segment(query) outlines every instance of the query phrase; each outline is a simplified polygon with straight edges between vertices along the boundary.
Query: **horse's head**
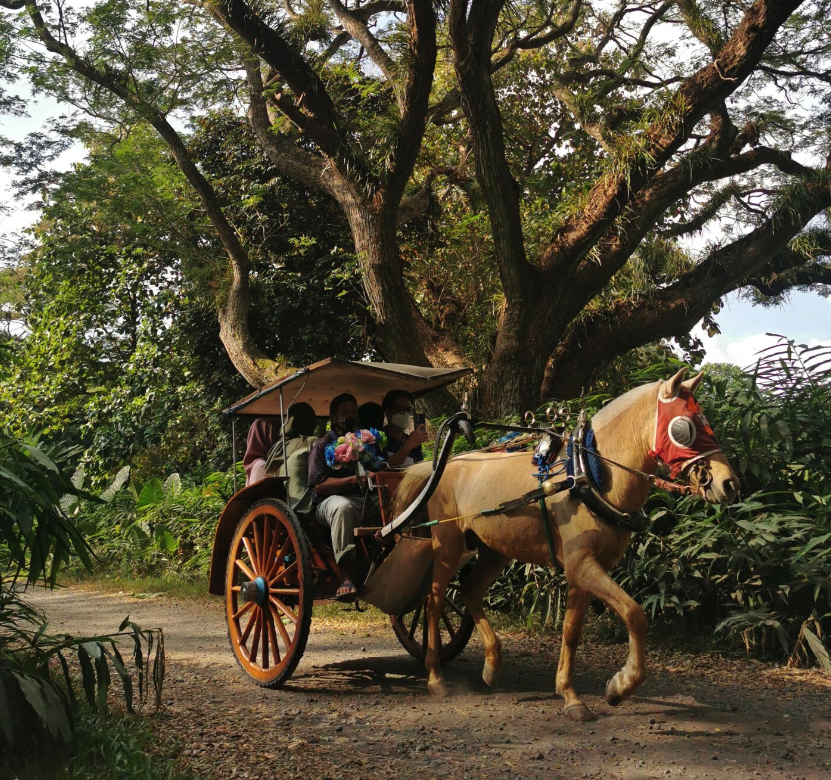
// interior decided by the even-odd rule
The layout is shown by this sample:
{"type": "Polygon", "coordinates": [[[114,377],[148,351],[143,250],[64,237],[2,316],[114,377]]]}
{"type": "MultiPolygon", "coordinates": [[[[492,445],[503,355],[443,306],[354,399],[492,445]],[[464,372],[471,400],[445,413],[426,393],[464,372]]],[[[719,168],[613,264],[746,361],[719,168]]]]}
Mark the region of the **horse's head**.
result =
{"type": "Polygon", "coordinates": [[[703,378],[703,373],[685,381],[686,368],[659,385],[655,431],[651,455],[670,467],[673,479],[684,472],[688,475],[691,483],[706,500],[713,503],[730,503],[738,496],[739,480],[722,452],[709,423],[703,414],[693,394],[703,378]]]}

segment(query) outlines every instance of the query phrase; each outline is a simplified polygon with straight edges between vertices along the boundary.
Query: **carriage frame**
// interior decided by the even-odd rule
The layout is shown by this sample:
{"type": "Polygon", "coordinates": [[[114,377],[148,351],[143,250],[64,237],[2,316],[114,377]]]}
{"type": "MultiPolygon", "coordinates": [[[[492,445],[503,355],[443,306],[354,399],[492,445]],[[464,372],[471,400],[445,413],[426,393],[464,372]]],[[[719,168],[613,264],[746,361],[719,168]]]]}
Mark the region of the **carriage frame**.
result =
{"type": "MultiPolygon", "coordinates": [[[[237,491],[227,503],[217,523],[209,579],[209,592],[224,598],[229,641],[237,663],[255,684],[278,689],[291,677],[303,655],[310,635],[313,606],[335,602],[335,592],[343,577],[332,552],[328,528],[317,523],[312,513],[297,513],[287,499],[287,477],[271,476],[237,491]]],[[[381,525],[355,528],[357,562],[363,578],[358,599],[376,605],[389,614],[392,630],[402,646],[413,658],[424,660],[428,643],[425,605],[432,574],[432,544],[429,532],[407,533],[402,527],[423,508],[441,477],[456,435],[463,432],[472,441],[472,428],[465,411],[448,419],[438,432],[431,481],[415,502],[397,517],[392,516],[392,501],[403,470],[380,471],[370,477],[369,490],[377,493],[381,525]]],[[[225,410],[232,420],[233,457],[236,465],[236,418],[284,415],[290,405],[301,400],[311,405],[320,419],[327,416],[330,399],[346,388],[362,400],[379,400],[390,389],[406,389],[417,398],[444,387],[471,373],[469,368],[442,369],[392,364],[327,359],[292,373],[236,402],[225,410]]],[[[441,623],[441,661],[446,664],[464,650],[475,626],[461,599],[458,588],[450,587],[441,623]]]]}

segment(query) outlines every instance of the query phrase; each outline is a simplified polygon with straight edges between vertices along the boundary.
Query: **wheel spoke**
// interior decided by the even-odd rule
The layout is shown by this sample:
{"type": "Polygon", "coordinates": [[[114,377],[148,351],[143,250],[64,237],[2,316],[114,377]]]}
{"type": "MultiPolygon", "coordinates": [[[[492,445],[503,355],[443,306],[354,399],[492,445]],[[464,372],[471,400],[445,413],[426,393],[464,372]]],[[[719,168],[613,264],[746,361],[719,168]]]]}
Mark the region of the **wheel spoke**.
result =
{"type": "Polygon", "coordinates": [[[288,617],[293,623],[297,624],[299,617],[294,613],[284,604],[280,600],[273,596],[269,596],[269,600],[277,609],[288,617]]]}
{"type": "Polygon", "coordinates": [[[261,565],[261,558],[262,548],[260,540],[260,534],[258,521],[254,520],[252,525],[253,527],[253,537],[254,553],[256,557],[252,559],[254,567],[258,574],[260,574],[262,570],[261,565]]]}
{"type": "Polygon", "coordinates": [[[424,605],[419,605],[415,612],[412,623],[409,629],[408,633],[408,637],[411,641],[414,637],[415,631],[418,625],[419,620],[424,605]]]}
{"type": "MultiPolygon", "coordinates": [[[[242,539],[243,544],[250,561],[252,569],[259,575],[259,568],[258,563],[253,550],[252,549],[251,543],[247,536],[243,536],[242,539]]],[[[250,579],[256,579],[256,574],[255,576],[250,579]]]]}
{"type": "Polygon", "coordinates": [[[281,662],[281,656],[274,624],[275,618],[270,609],[266,609],[266,624],[268,631],[272,653],[276,666],[281,662]]]}
{"type": "Polygon", "coordinates": [[[269,643],[268,622],[269,610],[265,608],[262,612],[261,622],[262,624],[262,663],[261,665],[264,670],[268,668],[269,664],[269,643]]]}
{"type": "MultiPolygon", "coordinates": [[[[282,561],[283,557],[291,542],[291,537],[287,534],[285,539],[282,544],[279,553],[270,560],[266,575],[264,575],[267,580],[271,578],[275,572],[279,567],[280,561],[282,561]]],[[[277,529],[275,529],[275,539],[277,536],[277,529]]]]}
{"type": "Polygon", "coordinates": [[[269,519],[264,530],[264,549],[262,561],[262,570],[264,573],[263,577],[267,577],[267,573],[270,568],[277,534],[277,524],[275,523],[269,535],[269,528],[271,524],[269,519]]]}
{"type": "Polygon", "coordinates": [[[456,631],[453,628],[447,615],[446,611],[442,613],[442,622],[444,623],[447,630],[450,635],[451,641],[455,636],[456,631]]]}
{"type": "Polygon", "coordinates": [[[274,622],[284,642],[287,652],[291,646],[292,640],[281,617],[275,613],[273,616],[274,622]]]}
{"type": "Polygon", "coordinates": [[[249,610],[254,606],[255,602],[251,601],[252,602],[246,602],[243,607],[238,610],[237,612],[232,615],[232,620],[237,620],[249,610]]]}
{"type": "Polygon", "coordinates": [[[269,593],[272,594],[296,595],[300,594],[300,588],[269,588],[269,593]]]}
{"type": "Polygon", "coordinates": [[[244,561],[238,558],[235,562],[236,566],[252,581],[256,579],[257,575],[244,563],[244,561]]]}
{"type": "Polygon", "coordinates": [[[464,615],[464,610],[459,607],[452,599],[446,599],[445,604],[451,608],[455,613],[461,617],[465,616],[464,615]]]}
{"type": "Polygon", "coordinates": [[[295,561],[287,567],[282,571],[277,573],[273,578],[269,580],[268,584],[270,588],[278,581],[284,578],[298,569],[298,565],[297,561],[295,561]]]}
{"type": "Polygon", "coordinates": [[[259,642],[262,625],[262,611],[258,610],[254,617],[255,625],[251,644],[251,648],[249,656],[249,660],[253,663],[256,662],[259,646],[259,642]]]}
{"type": "Polygon", "coordinates": [[[245,628],[241,633],[239,642],[240,646],[244,646],[251,632],[254,627],[256,620],[256,612],[250,616],[245,628]]]}

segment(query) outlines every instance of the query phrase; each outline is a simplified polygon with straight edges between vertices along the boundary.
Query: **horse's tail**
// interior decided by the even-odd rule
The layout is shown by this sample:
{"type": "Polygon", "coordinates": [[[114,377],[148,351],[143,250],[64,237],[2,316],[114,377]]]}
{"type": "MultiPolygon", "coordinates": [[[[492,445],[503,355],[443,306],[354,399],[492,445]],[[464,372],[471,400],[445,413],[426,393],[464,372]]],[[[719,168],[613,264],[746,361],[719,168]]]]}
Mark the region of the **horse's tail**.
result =
{"type": "Polygon", "coordinates": [[[426,461],[409,467],[396,491],[392,507],[393,516],[398,516],[407,508],[420,493],[432,473],[432,461],[426,461]]]}

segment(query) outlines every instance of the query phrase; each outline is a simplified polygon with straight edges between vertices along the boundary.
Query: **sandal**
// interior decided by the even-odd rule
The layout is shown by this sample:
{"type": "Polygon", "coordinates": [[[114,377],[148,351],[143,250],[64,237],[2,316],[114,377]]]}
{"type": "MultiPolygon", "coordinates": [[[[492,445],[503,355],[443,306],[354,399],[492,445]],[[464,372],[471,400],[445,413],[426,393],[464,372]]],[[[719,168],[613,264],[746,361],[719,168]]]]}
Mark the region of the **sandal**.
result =
{"type": "Polygon", "coordinates": [[[336,591],[335,600],[341,602],[346,602],[346,603],[354,601],[357,595],[357,589],[354,584],[350,579],[344,580],[336,591]]]}

